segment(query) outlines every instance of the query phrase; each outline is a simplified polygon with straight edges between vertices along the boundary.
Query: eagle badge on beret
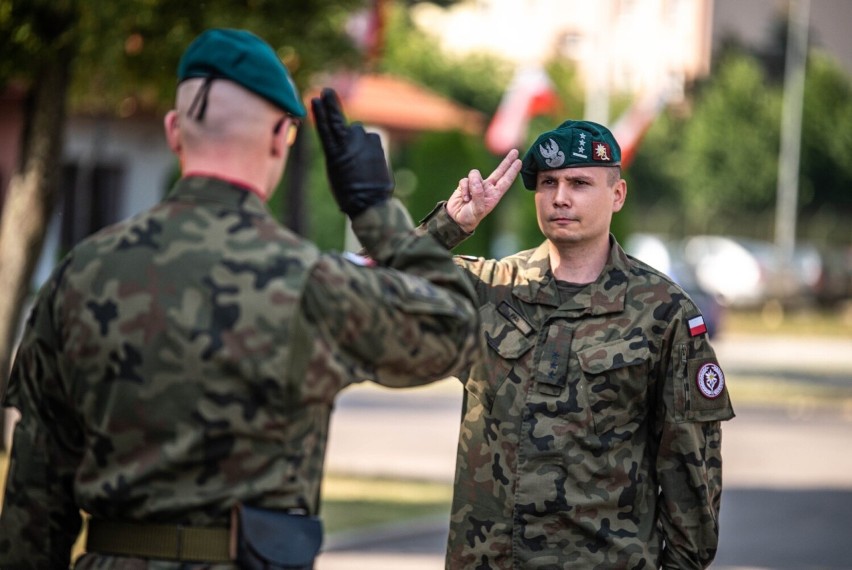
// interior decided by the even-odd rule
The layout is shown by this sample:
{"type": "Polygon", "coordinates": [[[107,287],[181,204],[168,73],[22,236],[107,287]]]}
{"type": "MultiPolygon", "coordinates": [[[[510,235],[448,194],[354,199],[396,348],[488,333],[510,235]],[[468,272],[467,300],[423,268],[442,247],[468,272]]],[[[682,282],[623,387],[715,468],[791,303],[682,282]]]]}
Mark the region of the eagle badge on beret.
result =
{"type": "Polygon", "coordinates": [[[557,168],[565,163],[565,155],[556,142],[552,138],[539,146],[539,151],[548,167],[553,168],[557,168]]]}

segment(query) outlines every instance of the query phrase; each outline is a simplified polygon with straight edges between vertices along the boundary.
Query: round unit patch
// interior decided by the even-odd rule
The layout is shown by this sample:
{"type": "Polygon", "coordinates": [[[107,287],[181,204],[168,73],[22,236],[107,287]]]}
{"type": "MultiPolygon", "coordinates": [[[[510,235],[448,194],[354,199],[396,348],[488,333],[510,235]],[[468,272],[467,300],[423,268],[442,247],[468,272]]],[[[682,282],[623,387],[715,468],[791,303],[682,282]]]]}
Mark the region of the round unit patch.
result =
{"type": "Polygon", "coordinates": [[[720,367],[714,363],[706,363],[698,371],[696,378],[697,385],[701,393],[708,399],[714,399],[720,396],[724,389],[725,382],[724,375],[720,367]]]}

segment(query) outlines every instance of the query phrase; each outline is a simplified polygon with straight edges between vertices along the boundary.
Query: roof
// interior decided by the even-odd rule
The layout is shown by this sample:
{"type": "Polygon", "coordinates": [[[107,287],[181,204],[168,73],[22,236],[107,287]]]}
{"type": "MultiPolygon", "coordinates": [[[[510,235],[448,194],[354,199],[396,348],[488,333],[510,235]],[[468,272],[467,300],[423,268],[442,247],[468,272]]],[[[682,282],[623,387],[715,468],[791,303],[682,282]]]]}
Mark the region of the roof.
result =
{"type": "MultiPolygon", "coordinates": [[[[327,79],[322,85],[334,88],[340,96],[346,116],[350,120],[407,133],[426,131],[445,131],[458,130],[470,134],[479,135],[483,133],[486,119],[482,113],[459,104],[422,86],[401,77],[379,74],[360,75],[338,75],[327,79]]],[[[307,92],[306,100],[316,95],[319,87],[307,92]]]]}

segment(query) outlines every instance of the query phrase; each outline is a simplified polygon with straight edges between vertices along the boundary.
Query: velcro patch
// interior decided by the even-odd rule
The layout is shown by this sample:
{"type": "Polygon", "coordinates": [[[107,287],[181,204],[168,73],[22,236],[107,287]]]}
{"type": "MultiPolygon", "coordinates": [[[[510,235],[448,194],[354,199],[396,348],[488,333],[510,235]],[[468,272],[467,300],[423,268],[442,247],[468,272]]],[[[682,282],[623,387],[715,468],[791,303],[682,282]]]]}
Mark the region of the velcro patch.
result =
{"type": "Polygon", "coordinates": [[[515,325],[515,326],[524,336],[528,336],[534,332],[532,327],[520,313],[505,301],[503,301],[497,308],[498,312],[515,325]]]}

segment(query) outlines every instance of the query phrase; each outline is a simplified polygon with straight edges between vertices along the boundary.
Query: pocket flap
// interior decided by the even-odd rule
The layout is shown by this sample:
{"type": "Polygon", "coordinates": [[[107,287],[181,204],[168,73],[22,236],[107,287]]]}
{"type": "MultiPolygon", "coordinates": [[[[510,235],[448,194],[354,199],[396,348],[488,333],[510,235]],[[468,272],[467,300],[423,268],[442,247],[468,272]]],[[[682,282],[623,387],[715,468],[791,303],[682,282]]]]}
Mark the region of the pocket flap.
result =
{"type": "Polygon", "coordinates": [[[593,375],[601,374],[606,371],[636,365],[648,360],[650,353],[647,341],[643,336],[629,340],[619,340],[604,344],[593,346],[578,352],[578,357],[582,370],[593,375]]]}
{"type": "Polygon", "coordinates": [[[498,308],[488,304],[481,311],[483,332],[488,345],[503,358],[513,360],[518,358],[530,349],[535,342],[535,335],[537,331],[519,313],[504,301],[498,308]]]}

